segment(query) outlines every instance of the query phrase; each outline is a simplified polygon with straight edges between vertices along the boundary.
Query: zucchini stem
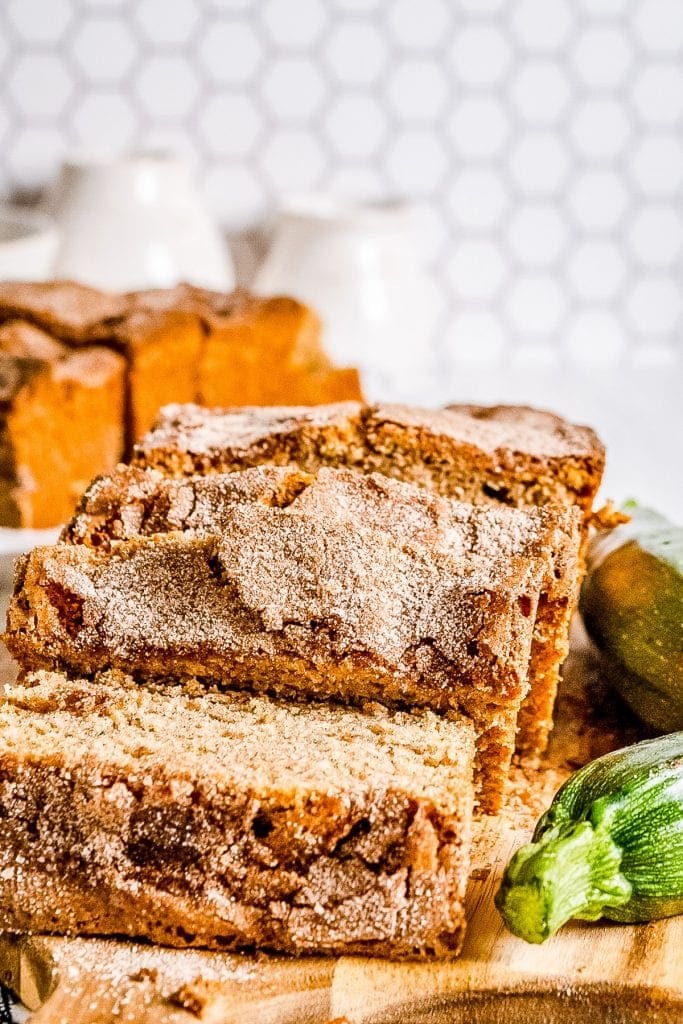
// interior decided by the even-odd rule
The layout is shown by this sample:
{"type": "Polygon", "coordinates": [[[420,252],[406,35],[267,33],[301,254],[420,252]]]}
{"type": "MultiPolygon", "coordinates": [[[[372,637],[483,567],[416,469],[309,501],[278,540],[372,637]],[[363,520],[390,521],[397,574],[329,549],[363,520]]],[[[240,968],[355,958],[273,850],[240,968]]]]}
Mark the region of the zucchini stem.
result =
{"type": "Polygon", "coordinates": [[[622,853],[611,838],[604,825],[581,821],[564,823],[553,828],[540,839],[524,846],[511,859],[496,897],[496,904],[508,928],[515,934],[529,942],[541,943],[570,919],[598,920],[606,908],[621,906],[631,898],[632,886],[620,871],[622,853]]]}

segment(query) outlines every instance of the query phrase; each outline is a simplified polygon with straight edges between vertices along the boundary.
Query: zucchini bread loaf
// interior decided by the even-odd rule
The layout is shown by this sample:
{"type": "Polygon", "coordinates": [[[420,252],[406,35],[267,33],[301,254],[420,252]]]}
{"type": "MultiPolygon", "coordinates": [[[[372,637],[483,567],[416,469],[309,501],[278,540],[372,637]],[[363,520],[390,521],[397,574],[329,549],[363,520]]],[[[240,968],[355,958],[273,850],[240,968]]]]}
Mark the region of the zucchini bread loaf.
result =
{"type": "Polygon", "coordinates": [[[113,666],[143,680],[172,675],[197,675],[211,683],[361,703],[369,699],[393,705],[462,712],[471,718],[478,734],[477,773],[483,808],[497,809],[514,747],[520,706],[528,690],[529,663],[540,597],[566,609],[566,598],[556,593],[567,562],[567,548],[578,547],[578,524],[560,523],[555,511],[480,507],[449,500],[390,478],[322,468],[315,477],[284,467],[260,467],[241,473],[173,481],[151,471],[122,467],[116,475],[93,485],[60,545],[33,550],[20,569],[8,621],[7,646],[25,668],[63,668],[86,675],[113,666]]]}
{"type": "Polygon", "coordinates": [[[64,522],[73,509],[74,499],[94,473],[107,471],[130,452],[132,442],[151,426],[161,406],[169,401],[235,404],[265,404],[285,401],[311,404],[361,397],[357,371],[334,368],[320,344],[320,322],[311,309],[289,297],[256,298],[240,291],[226,295],[186,285],[114,296],[67,280],[47,283],[0,282],[0,383],[7,382],[3,389],[5,470],[0,477],[0,525],[49,526],[64,522]]]}
{"type": "MultiPolygon", "coordinates": [[[[133,461],[140,467],[152,467],[171,475],[224,472],[262,464],[295,465],[312,472],[322,465],[345,466],[366,473],[376,471],[464,501],[497,506],[555,506],[581,521],[581,540],[584,547],[594,499],[604,468],[604,448],[592,430],[566,422],[554,414],[523,407],[453,407],[441,411],[394,405],[365,406],[349,402],[309,409],[296,408],[206,410],[191,406],[172,406],[162,411],[156,427],[137,445],[133,461]]],[[[564,531],[570,533],[562,565],[542,600],[535,631],[530,693],[519,720],[518,751],[534,757],[546,748],[560,668],[568,650],[569,623],[577,602],[584,562],[577,550],[576,526],[565,519],[564,531]]]]}
{"type": "Polygon", "coordinates": [[[463,900],[467,878],[472,796],[472,727],[435,716],[362,712],[331,706],[285,704],[269,698],[210,693],[169,683],[146,689],[114,672],[84,682],[41,672],[6,690],[0,705],[0,806],[4,831],[0,852],[0,927],[3,932],[129,935],[173,946],[201,945],[226,951],[254,947],[294,953],[356,953],[408,957],[457,954],[464,930],[463,900]]]}

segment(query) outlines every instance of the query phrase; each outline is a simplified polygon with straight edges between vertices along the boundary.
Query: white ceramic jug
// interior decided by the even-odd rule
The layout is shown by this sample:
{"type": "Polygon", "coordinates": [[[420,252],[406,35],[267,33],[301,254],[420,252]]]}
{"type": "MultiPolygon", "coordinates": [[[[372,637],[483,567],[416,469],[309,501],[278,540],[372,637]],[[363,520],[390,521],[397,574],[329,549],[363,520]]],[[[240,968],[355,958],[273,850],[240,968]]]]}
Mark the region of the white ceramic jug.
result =
{"type": "Polygon", "coordinates": [[[325,348],[337,364],[355,364],[361,369],[366,392],[371,396],[399,396],[411,390],[404,385],[410,374],[420,374],[427,356],[428,327],[426,286],[410,228],[410,209],[400,202],[362,206],[321,199],[308,199],[289,203],[278,219],[270,249],[256,276],[254,287],[259,294],[289,293],[312,305],[323,318],[325,348]]]}
{"type": "Polygon", "coordinates": [[[72,278],[103,289],[120,290],[169,286],[185,281],[220,290],[228,290],[234,286],[234,272],[226,244],[203,202],[185,162],[169,154],[149,153],[108,160],[86,159],[66,163],[45,204],[61,230],[61,243],[56,256],[54,271],[56,277],[72,278]]]}

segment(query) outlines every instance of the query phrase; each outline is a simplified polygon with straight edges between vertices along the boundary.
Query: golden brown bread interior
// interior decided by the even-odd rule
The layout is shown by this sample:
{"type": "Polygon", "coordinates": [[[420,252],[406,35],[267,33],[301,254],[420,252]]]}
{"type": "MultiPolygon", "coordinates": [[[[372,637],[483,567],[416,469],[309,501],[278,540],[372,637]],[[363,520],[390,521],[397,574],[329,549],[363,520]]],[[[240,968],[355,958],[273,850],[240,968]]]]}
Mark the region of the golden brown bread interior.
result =
{"type": "Polygon", "coordinates": [[[44,332],[22,321],[11,321],[0,326],[0,524],[36,528],[49,527],[70,517],[78,497],[96,472],[116,464],[123,448],[124,364],[122,357],[99,345],[74,352],[44,332]]]}
{"type": "Polygon", "coordinates": [[[219,312],[208,318],[207,338],[199,367],[199,393],[201,405],[210,406],[239,405],[271,405],[283,401],[283,395],[296,404],[313,404],[332,401],[340,395],[345,398],[359,397],[360,389],[357,372],[353,370],[335,370],[320,346],[320,321],[312,310],[293,299],[277,297],[268,299],[250,299],[238,304],[227,314],[219,312]]]}
{"type": "Polygon", "coordinates": [[[6,690],[0,706],[0,801],[4,839],[0,847],[0,926],[4,932],[129,935],[173,946],[203,945],[224,950],[256,947],[293,953],[355,953],[395,956],[454,955],[462,942],[471,820],[473,739],[470,725],[433,716],[350,710],[332,706],[286,704],[268,698],[207,693],[197,686],[167,683],[146,689],[113,671],[84,682],[41,672],[6,690]]]}

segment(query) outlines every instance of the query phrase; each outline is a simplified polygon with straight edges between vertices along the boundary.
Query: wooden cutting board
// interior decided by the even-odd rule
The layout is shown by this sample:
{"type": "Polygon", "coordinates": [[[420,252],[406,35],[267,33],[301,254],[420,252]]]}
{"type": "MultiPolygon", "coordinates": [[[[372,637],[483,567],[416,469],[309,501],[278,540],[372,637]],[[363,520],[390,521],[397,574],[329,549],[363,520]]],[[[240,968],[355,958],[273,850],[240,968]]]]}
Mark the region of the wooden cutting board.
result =
{"type": "Polygon", "coordinates": [[[567,774],[593,757],[639,738],[636,726],[603,687],[597,663],[583,643],[576,644],[566,667],[551,750],[541,767],[514,769],[507,808],[501,817],[485,819],[477,825],[473,874],[468,893],[468,931],[462,956],[453,962],[407,964],[357,958],[292,960],[287,958],[234,956],[168,949],[105,940],[40,937],[0,940],[0,975],[32,1011],[31,1024],[291,1024],[319,1024],[341,1018],[352,1024],[406,1024],[413,1021],[434,1024],[599,1024],[679,1024],[683,1019],[683,917],[645,925],[576,924],[568,926],[542,946],[529,946],[504,930],[492,898],[509,855],[527,839],[535,821],[567,774]]]}

